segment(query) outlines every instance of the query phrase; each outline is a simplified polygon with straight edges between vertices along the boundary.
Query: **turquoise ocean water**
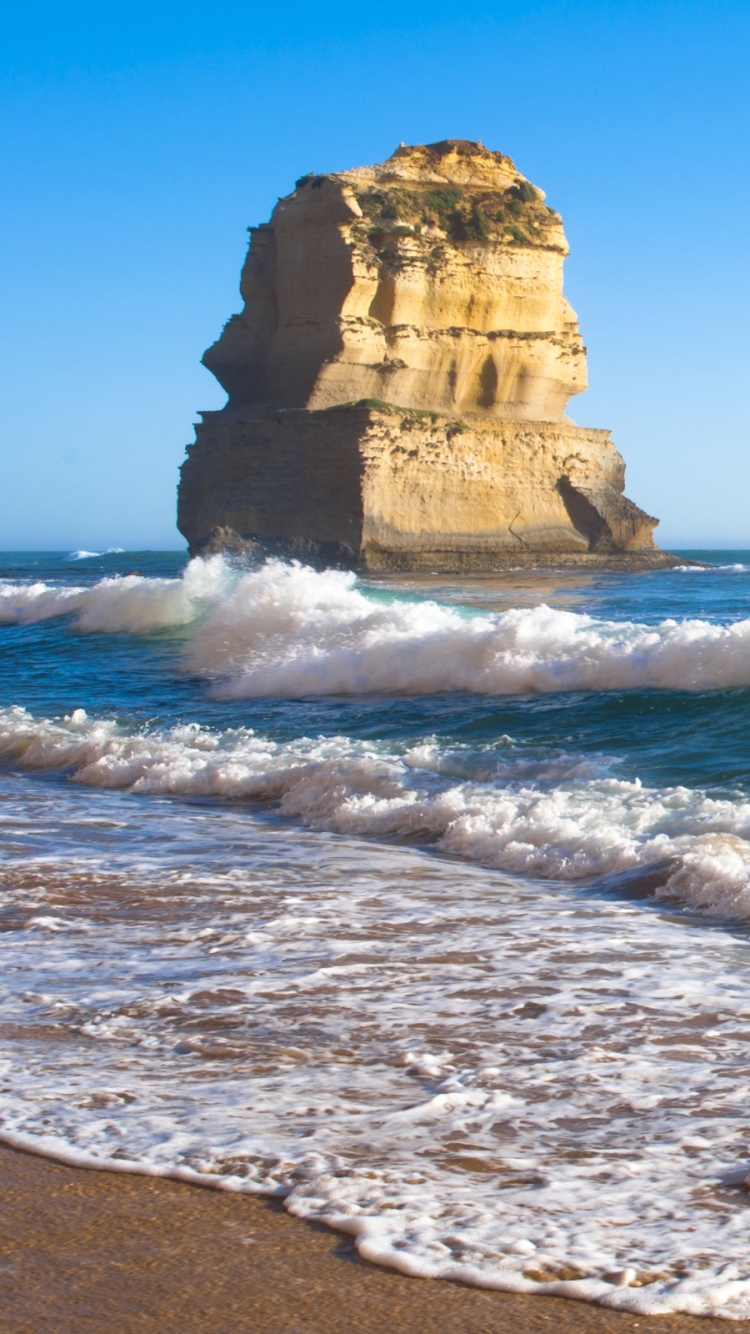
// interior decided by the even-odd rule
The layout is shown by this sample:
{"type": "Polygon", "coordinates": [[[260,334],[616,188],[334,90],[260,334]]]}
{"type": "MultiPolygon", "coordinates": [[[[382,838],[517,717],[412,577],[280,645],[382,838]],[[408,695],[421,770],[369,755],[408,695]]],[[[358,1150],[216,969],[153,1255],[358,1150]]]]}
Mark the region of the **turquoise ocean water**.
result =
{"type": "Polygon", "coordinates": [[[368,579],[276,561],[247,565],[168,552],[0,554],[0,953],[0,1134],[8,1142],[66,1159],[282,1195],[291,1211],[353,1232],[364,1257],[404,1270],[521,1291],[552,1291],[642,1313],[676,1310],[750,1317],[750,1077],[750,552],[683,553],[709,564],[643,574],[512,571],[495,576],[368,579]]]}

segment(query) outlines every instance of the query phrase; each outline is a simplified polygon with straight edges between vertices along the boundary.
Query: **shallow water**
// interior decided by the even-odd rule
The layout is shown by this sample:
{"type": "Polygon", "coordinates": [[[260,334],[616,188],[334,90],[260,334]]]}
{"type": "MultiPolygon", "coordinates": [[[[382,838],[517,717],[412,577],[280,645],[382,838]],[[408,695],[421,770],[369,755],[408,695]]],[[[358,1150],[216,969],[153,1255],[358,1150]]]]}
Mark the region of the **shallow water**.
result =
{"type": "Polygon", "coordinates": [[[517,572],[479,578],[367,580],[275,562],[249,570],[218,559],[189,565],[176,553],[110,553],[73,559],[51,553],[0,556],[0,826],[2,830],[0,1132],[7,1141],[64,1157],[284,1194],[288,1209],[354,1231],[362,1255],[405,1270],[517,1290],[557,1291],[638,1312],[676,1311],[750,1317],[748,1093],[750,861],[750,555],[716,552],[716,567],[636,575],[517,572]]]}

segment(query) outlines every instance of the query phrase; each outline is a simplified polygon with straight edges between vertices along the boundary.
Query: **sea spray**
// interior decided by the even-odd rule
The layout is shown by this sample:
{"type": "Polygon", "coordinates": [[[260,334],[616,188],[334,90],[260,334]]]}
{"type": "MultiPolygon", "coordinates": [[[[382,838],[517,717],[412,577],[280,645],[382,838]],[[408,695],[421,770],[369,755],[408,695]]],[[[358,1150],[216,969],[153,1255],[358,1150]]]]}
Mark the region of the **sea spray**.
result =
{"type": "Polygon", "coordinates": [[[195,621],[209,603],[219,597],[232,577],[232,571],[221,558],[190,562],[181,578],[148,578],[135,574],[107,577],[90,586],[57,586],[42,582],[15,583],[0,580],[0,624],[32,624],[61,617],[70,617],[74,628],[82,632],[118,633],[123,632],[137,634],[182,626],[195,621]]]}
{"type": "Polygon", "coordinates": [[[452,607],[427,599],[388,598],[361,587],[352,572],[322,571],[273,559],[248,572],[214,556],[190,562],[180,579],[159,579],[130,576],[104,579],[91,587],[55,588],[46,584],[0,585],[0,621],[25,624],[68,615],[77,631],[142,633],[190,626],[182,668],[205,679],[215,697],[225,699],[351,694],[428,694],[459,691],[490,695],[643,689],[716,690],[750,685],[750,618],[719,625],[703,619],[667,619],[656,625],[602,619],[545,605],[497,613],[452,607]]]}

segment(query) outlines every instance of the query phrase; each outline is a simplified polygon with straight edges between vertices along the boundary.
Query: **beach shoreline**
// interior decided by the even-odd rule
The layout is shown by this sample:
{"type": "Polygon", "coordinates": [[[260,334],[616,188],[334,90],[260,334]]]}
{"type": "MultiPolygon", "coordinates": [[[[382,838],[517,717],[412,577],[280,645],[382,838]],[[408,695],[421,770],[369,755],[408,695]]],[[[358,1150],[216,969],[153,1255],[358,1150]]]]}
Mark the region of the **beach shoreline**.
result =
{"type": "Polygon", "coordinates": [[[350,1238],[289,1216],[278,1199],[232,1194],[157,1178],[74,1168],[0,1145],[0,1215],[2,1230],[0,1297],[2,1334],[38,1334],[43,1328],[62,1334],[95,1334],[108,1329],[121,1334],[245,1334],[347,1334],[356,1326],[359,1334],[423,1334],[433,1330],[445,1334],[538,1334],[554,1326],[562,1334],[749,1334],[750,1322],[683,1316],[638,1317],[575,1301],[492,1292],[442,1281],[412,1279],[361,1261],[350,1238]]]}
{"type": "Polygon", "coordinates": [[[750,697],[749,552],[703,577],[544,578],[372,581],[275,562],[253,571],[152,553],[135,575],[124,552],[82,573],[54,559],[9,561],[3,591],[9,619],[2,671],[3,963],[3,1135],[6,1167],[5,1330],[380,1330],[548,1328],[553,1317],[565,1330],[724,1329],[729,1312],[750,1324],[746,1100],[750,854],[746,740],[750,697]],[[278,1200],[289,1189],[288,1209],[312,1221],[356,1219],[360,1254],[402,1272],[362,1264],[350,1238],[289,1217],[278,1200]],[[450,1284],[497,1280],[498,1259],[524,1295],[450,1284]],[[645,1309],[710,1312],[711,1321],[638,1316],[645,1309]],[[24,701],[14,704],[23,663],[24,701]]]}

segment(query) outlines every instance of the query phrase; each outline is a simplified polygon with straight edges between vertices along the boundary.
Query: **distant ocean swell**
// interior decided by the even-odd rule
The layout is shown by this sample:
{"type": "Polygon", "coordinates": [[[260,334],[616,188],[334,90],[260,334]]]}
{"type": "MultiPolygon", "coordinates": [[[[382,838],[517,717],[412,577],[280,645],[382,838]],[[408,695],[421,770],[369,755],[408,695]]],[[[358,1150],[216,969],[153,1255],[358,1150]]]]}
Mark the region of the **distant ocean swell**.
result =
{"type": "Polygon", "coordinates": [[[719,625],[701,619],[665,620],[657,625],[602,620],[546,606],[495,613],[467,611],[431,601],[379,597],[361,590],[351,573],[319,571],[274,560],[245,573],[218,557],[191,562],[180,579],[143,578],[137,575],[104,579],[90,587],[59,587],[43,584],[0,584],[0,622],[28,624],[68,615],[79,632],[153,633],[185,627],[184,670],[206,678],[214,697],[222,699],[377,693],[427,694],[454,691],[493,695],[538,692],[639,689],[708,690],[750,685],[750,618],[719,625]]]}

